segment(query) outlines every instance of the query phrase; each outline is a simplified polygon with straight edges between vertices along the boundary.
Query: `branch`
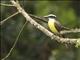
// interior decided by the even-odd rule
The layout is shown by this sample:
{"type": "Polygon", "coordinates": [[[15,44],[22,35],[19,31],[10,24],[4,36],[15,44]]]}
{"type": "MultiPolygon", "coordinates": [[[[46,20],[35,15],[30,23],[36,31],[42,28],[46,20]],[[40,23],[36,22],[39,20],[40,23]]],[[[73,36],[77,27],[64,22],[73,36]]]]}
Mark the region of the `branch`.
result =
{"type": "Polygon", "coordinates": [[[12,51],[17,43],[20,36],[23,30],[27,23],[27,20],[22,27],[18,35],[19,36],[17,36],[15,41],[8,54],[3,58],[0,60],[4,60],[7,59],[10,55],[12,51]]]}
{"type": "Polygon", "coordinates": [[[72,29],[70,30],[66,30],[59,32],[62,34],[74,33],[80,33],[80,29],[72,29]]]}
{"type": "Polygon", "coordinates": [[[39,17],[35,15],[29,14],[30,17],[37,19],[46,23],[48,23],[44,17],[39,17]]]}
{"type": "Polygon", "coordinates": [[[15,13],[8,17],[1,21],[0,20],[0,25],[4,24],[4,22],[5,22],[9,19],[18,14],[20,12],[15,12],[15,13]]]}
{"type": "Polygon", "coordinates": [[[0,3],[0,5],[5,6],[11,7],[9,6],[15,6],[11,4],[8,4],[0,3]]]}
{"type": "Polygon", "coordinates": [[[62,38],[58,36],[56,36],[45,28],[39,24],[29,16],[27,12],[25,12],[25,11],[18,3],[13,0],[11,0],[11,2],[17,9],[26,19],[28,21],[33,25],[40,30],[45,34],[50,37],[50,38],[55,40],[61,43],[65,43],[76,44],[77,46],[77,43],[79,47],[80,45],[80,38],[75,39],[63,38],[62,38]]]}

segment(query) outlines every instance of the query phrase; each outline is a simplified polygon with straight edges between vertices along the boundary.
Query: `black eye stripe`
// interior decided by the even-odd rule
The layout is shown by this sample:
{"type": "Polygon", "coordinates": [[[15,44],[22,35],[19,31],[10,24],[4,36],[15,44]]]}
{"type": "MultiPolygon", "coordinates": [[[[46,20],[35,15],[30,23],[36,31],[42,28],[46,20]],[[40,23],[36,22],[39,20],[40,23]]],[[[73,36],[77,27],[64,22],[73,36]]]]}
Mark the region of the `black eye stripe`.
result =
{"type": "Polygon", "coordinates": [[[56,16],[48,16],[51,18],[56,18],[56,16]]]}

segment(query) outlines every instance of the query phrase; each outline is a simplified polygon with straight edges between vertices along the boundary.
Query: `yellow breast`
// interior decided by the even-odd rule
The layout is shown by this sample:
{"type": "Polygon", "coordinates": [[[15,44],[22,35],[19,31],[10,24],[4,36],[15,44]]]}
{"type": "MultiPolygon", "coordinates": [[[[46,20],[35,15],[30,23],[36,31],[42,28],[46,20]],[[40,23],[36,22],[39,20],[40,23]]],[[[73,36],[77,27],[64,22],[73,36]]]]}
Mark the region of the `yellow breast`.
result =
{"type": "Polygon", "coordinates": [[[58,32],[54,24],[54,21],[48,21],[48,26],[50,30],[54,33],[58,33],[58,32]]]}

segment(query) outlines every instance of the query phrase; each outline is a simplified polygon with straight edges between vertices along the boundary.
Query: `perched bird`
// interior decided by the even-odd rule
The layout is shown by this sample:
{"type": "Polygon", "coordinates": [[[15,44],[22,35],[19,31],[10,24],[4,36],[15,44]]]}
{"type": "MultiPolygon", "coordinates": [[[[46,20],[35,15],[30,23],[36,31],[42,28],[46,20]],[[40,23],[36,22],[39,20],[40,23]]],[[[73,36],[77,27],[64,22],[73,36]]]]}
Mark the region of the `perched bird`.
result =
{"type": "Polygon", "coordinates": [[[67,28],[60,24],[60,22],[56,20],[56,15],[50,14],[46,16],[43,16],[48,19],[48,26],[51,31],[55,34],[61,36],[60,33],[60,31],[65,30],[69,30],[69,28],[67,28]]]}

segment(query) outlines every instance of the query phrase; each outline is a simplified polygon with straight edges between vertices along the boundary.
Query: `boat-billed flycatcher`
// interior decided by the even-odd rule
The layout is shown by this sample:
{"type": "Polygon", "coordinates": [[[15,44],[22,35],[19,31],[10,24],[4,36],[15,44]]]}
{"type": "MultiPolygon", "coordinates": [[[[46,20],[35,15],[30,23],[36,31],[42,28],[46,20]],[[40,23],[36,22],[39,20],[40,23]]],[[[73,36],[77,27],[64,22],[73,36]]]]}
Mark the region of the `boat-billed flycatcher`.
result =
{"type": "Polygon", "coordinates": [[[68,28],[65,27],[60,24],[56,19],[56,15],[50,14],[48,15],[43,17],[48,18],[48,26],[51,31],[55,34],[60,34],[61,29],[62,30],[66,30],[67,29],[68,31],[68,28]]]}

